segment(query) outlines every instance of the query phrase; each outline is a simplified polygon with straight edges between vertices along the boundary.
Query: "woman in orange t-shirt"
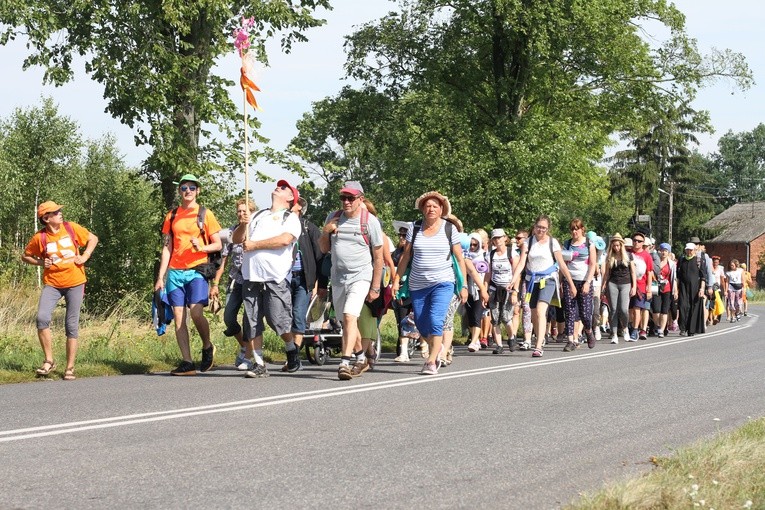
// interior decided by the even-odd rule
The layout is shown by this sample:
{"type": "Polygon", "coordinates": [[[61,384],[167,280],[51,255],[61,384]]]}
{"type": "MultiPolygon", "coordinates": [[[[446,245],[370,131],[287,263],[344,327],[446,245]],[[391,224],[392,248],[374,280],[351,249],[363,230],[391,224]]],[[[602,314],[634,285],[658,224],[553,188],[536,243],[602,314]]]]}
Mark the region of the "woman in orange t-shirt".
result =
{"type": "Polygon", "coordinates": [[[37,320],[38,337],[45,356],[42,366],[36,370],[37,375],[43,376],[47,375],[56,368],[52,350],[52,336],[50,328],[52,313],[58,301],[63,297],[66,302],[66,317],[65,326],[67,339],[66,348],[67,363],[64,375],[64,380],[75,380],[74,365],[76,354],[80,312],[86,279],[84,265],[90,257],[99,239],[83,227],[73,222],[63,222],[62,206],[52,201],[46,201],[38,206],[38,218],[44,227],[34,235],[26,247],[22,260],[29,264],[43,267],[43,281],[44,285],[38,305],[37,320]],[[84,252],[80,254],[80,247],[85,246],[84,252]]]}

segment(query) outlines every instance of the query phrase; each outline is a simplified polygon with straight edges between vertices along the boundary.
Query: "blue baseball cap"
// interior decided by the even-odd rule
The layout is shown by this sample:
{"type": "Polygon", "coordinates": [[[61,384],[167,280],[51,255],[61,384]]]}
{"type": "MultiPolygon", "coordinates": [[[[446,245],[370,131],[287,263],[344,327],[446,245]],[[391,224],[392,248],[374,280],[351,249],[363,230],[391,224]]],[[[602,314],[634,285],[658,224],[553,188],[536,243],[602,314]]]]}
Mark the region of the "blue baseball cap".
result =
{"type": "Polygon", "coordinates": [[[659,247],[660,250],[664,250],[671,251],[671,246],[670,244],[665,242],[660,244],[659,247]]]}

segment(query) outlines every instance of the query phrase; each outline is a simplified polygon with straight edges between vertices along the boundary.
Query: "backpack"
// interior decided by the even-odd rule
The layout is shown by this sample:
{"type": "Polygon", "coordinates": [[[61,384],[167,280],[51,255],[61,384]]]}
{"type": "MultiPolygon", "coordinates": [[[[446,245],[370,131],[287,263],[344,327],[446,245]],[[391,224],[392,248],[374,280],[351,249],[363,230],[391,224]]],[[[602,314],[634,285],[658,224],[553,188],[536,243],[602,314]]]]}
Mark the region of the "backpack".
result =
{"type": "MultiPolygon", "coordinates": [[[[80,246],[78,245],[74,231],[70,223],[64,220],[63,225],[70,238],[72,241],[74,248],[76,254],[79,254],[79,250],[80,246]]],[[[46,226],[40,230],[41,242],[43,247],[42,251],[43,259],[47,258],[47,235],[46,226]]]]}
{"type": "MultiPolygon", "coordinates": [[[[369,237],[369,227],[368,223],[369,213],[366,208],[362,208],[360,218],[360,232],[365,242],[370,248],[370,254],[371,252],[371,245],[369,237]]],[[[342,210],[337,210],[331,215],[330,221],[332,220],[339,219],[343,212],[342,210]]]]}
{"type": "MultiPolygon", "coordinates": [[[[448,254],[446,260],[452,260],[452,266],[455,276],[455,286],[454,291],[455,295],[459,296],[462,288],[466,283],[465,276],[462,272],[456,258],[453,254],[451,240],[454,226],[449,220],[443,219],[446,223],[445,228],[445,232],[447,240],[448,250],[448,254]]],[[[411,269],[411,263],[414,255],[414,244],[416,237],[422,226],[422,220],[418,220],[414,222],[413,227],[409,265],[406,270],[404,275],[401,280],[405,287],[399,293],[399,298],[409,298],[409,290],[408,286],[409,280],[409,273],[411,269]]]]}
{"type": "MultiPolygon", "coordinates": [[[[213,252],[207,254],[208,262],[197,265],[193,269],[200,273],[208,281],[213,280],[222,263],[222,259],[221,250],[213,252]]],[[[197,225],[200,231],[201,236],[205,245],[211,244],[209,239],[208,239],[204,229],[204,224],[206,213],[206,208],[200,205],[198,210],[197,219],[197,225]]],[[[175,207],[171,212],[170,223],[170,230],[171,240],[174,236],[173,233],[173,224],[179,207],[175,207]]]]}

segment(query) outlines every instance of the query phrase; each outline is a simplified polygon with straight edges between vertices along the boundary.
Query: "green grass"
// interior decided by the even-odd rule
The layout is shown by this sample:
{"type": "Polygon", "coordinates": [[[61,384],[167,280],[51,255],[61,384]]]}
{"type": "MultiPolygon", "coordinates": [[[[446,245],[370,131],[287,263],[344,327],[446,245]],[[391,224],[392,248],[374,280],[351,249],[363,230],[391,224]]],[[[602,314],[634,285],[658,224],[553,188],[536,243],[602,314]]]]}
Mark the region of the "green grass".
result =
{"type": "MultiPolygon", "coordinates": [[[[99,315],[82,315],[80,323],[80,337],[76,365],[77,377],[107,376],[125,374],[140,374],[167,371],[175,367],[181,358],[171,323],[165,335],[158,337],[150,322],[150,304],[132,294],[116,304],[109,312],[99,315]]],[[[0,290],[0,384],[38,380],[33,371],[41,365],[43,357],[37,338],[35,320],[39,289],[29,288],[0,290]]],[[[232,363],[238,350],[236,341],[223,335],[222,312],[216,315],[206,312],[211,327],[211,338],[217,349],[216,360],[218,364],[232,363]]],[[[59,367],[48,378],[62,378],[65,363],[64,312],[63,300],[54,312],[52,325],[54,357],[59,367]]],[[[268,328],[264,336],[264,358],[271,363],[285,360],[283,341],[268,328]]],[[[381,341],[383,353],[396,351],[397,329],[392,310],[381,322],[381,341]]],[[[201,356],[201,339],[189,320],[192,353],[198,363],[201,356]]]]}
{"type": "Polygon", "coordinates": [[[677,450],[673,456],[649,459],[656,466],[650,473],[605,488],[597,493],[584,495],[579,501],[567,506],[566,510],[628,510],[689,509],[697,508],[714,509],[765,509],[765,418],[758,418],[731,432],[721,433],[714,438],[677,450]]]}

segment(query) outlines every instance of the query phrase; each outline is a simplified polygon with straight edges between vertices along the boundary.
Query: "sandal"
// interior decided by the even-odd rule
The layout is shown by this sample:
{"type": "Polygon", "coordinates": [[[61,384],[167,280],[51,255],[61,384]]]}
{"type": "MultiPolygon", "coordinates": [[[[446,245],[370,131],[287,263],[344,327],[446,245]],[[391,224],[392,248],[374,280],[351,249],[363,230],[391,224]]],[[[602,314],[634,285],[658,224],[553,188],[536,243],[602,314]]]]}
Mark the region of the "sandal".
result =
{"type": "Polygon", "coordinates": [[[55,370],[56,366],[55,361],[45,360],[40,368],[36,369],[36,374],[39,376],[43,376],[48,375],[51,371],[55,370]],[[46,367],[47,364],[47,369],[46,367]]]}
{"type": "Polygon", "coordinates": [[[541,349],[534,349],[532,355],[532,357],[542,357],[543,355],[543,350],[541,349]]]}
{"type": "Polygon", "coordinates": [[[77,378],[74,374],[74,368],[72,368],[66,370],[63,377],[63,380],[70,381],[74,380],[77,378]]]}

